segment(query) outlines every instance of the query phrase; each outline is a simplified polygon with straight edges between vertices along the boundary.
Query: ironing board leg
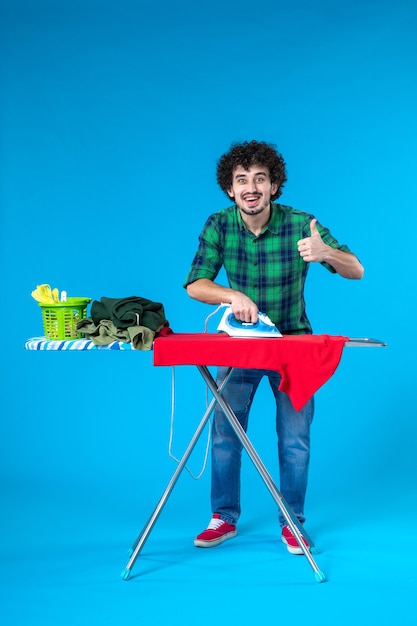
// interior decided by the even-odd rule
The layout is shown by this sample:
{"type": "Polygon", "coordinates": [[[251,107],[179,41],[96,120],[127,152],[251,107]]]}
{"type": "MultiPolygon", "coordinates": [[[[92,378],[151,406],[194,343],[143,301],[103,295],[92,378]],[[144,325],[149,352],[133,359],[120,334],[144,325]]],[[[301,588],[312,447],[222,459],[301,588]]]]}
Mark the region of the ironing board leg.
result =
{"type": "MultiPolygon", "coordinates": [[[[174,487],[190,456],[199,438],[203,431],[217,401],[214,397],[210,402],[193,436],[177,466],[175,471],[160,499],[151,516],[132,546],[130,559],[121,574],[122,580],[128,580],[132,569],[140,553],[156,522],[174,487]]],[[[215,391],[220,395],[233,369],[229,367],[225,378],[220,388],[215,391]]]]}
{"type": "Polygon", "coordinates": [[[320,570],[312,556],[309,549],[306,548],[302,539],[301,532],[309,543],[313,549],[314,544],[298,520],[290,507],[274,483],[271,477],[234,413],[228,404],[221,395],[213,378],[210,372],[206,366],[197,366],[213,395],[221,407],[246,451],[257,469],[290,528],[296,538],[299,545],[315,573],[315,577],[318,582],[322,582],[326,579],[324,573],[320,570]]]}

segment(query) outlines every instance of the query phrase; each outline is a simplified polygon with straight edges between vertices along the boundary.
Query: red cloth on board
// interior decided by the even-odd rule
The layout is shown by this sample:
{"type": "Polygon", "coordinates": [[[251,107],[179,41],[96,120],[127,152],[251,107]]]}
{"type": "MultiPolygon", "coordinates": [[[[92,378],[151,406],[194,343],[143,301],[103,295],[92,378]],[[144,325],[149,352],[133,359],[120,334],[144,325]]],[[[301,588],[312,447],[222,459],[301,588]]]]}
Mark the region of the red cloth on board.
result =
{"type": "Polygon", "coordinates": [[[245,368],[264,369],[276,371],[282,376],[279,390],[285,392],[290,398],[295,409],[299,411],[314,394],[334,373],[340,361],[344,345],[348,338],[343,336],[317,335],[300,335],[265,338],[243,338],[231,337],[225,334],[198,333],[178,334],[174,333],[163,337],[155,338],[153,350],[155,366],[197,365],[214,366],[225,366],[245,368]]]}

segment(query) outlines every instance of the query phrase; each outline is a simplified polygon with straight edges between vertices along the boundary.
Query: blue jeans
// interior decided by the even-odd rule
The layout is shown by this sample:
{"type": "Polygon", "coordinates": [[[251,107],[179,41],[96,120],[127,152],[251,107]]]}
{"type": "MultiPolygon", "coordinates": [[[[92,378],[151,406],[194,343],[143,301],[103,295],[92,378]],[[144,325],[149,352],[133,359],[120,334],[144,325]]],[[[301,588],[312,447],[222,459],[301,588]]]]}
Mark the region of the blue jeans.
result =
{"type": "MultiPolygon", "coordinates": [[[[248,425],[249,412],[258,386],[263,376],[267,376],[276,401],[276,428],[278,439],[278,455],[280,475],[280,491],[302,524],[305,520],[304,505],[307,485],[310,454],[310,428],[314,411],[314,397],[299,411],[295,410],[286,394],[277,390],[281,380],[279,374],[268,370],[243,369],[235,368],[232,373],[222,394],[231,407],[246,433],[248,425]]],[[[212,427],[212,470],[211,501],[212,511],[219,513],[221,518],[231,524],[236,524],[241,512],[240,497],[240,481],[242,445],[237,437],[220,407],[216,404],[212,427]]],[[[227,367],[218,367],[217,385],[220,385],[227,371],[227,367]]],[[[284,526],[285,520],[280,512],[279,517],[280,524],[284,526]]]]}

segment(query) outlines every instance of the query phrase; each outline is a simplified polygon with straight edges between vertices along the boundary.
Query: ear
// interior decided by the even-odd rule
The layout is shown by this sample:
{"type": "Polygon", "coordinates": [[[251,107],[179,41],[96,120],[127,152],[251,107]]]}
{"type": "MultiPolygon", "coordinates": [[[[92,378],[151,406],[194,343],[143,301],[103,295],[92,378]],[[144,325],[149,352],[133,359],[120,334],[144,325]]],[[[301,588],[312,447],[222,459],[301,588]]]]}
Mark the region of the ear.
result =
{"type": "Polygon", "coordinates": [[[278,188],[278,183],[272,183],[271,186],[271,195],[273,195],[277,192],[278,188]]]}
{"type": "Polygon", "coordinates": [[[235,195],[234,196],[233,188],[229,188],[228,190],[227,188],[227,193],[231,199],[234,199],[235,195]]]}

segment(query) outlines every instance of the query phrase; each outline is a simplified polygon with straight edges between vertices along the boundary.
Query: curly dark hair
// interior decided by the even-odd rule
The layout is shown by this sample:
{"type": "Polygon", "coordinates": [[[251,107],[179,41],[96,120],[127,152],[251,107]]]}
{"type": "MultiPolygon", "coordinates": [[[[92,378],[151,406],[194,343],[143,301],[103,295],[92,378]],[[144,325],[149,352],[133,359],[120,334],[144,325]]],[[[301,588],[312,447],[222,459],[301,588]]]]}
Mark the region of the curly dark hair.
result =
{"type": "Polygon", "coordinates": [[[232,144],[231,149],[218,160],[217,167],[217,181],[221,189],[228,195],[227,192],[232,186],[233,178],[233,173],[237,166],[242,166],[245,170],[249,170],[253,165],[259,164],[268,167],[270,175],[271,183],[277,183],[277,191],[270,197],[273,201],[281,195],[284,184],[287,179],[285,161],[274,145],[253,140],[249,142],[237,143],[232,144]]]}

